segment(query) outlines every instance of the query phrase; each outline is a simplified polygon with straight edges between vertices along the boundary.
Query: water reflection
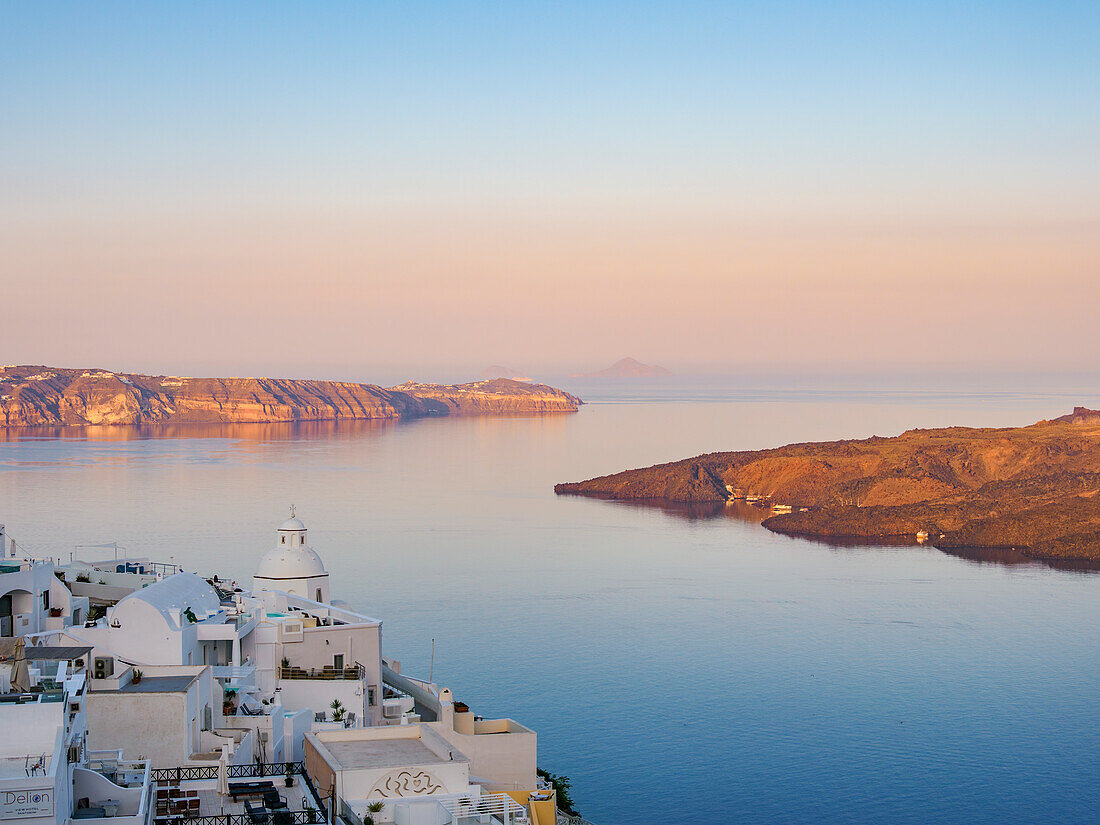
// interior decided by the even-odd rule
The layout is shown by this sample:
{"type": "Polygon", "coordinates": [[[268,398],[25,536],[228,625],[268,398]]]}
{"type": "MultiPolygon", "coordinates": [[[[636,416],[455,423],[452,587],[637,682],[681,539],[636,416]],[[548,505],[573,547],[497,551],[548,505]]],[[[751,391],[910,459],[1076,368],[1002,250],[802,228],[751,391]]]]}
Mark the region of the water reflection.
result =
{"type": "MultiPolygon", "coordinates": [[[[922,543],[907,537],[859,537],[798,535],[791,538],[836,550],[855,549],[921,548],[934,549],[951,556],[981,565],[998,565],[1012,567],[1046,567],[1062,571],[1091,573],[1100,571],[1100,560],[1035,558],[1011,548],[940,548],[931,543],[922,543]]],[[[600,495],[586,495],[581,497],[595,499],[622,506],[654,511],[689,522],[707,521],[724,519],[755,524],[766,530],[760,523],[771,515],[773,511],[740,501],[728,502],[671,502],[660,499],[622,500],[600,495]]]]}
{"type": "Polygon", "coordinates": [[[367,420],[282,422],[272,423],[225,423],[124,426],[44,427],[7,430],[0,428],[0,442],[7,443],[60,440],[66,441],[121,442],[161,439],[220,439],[261,442],[335,438],[357,438],[367,435],[379,435],[397,426],[412,424],[386,419],[367,420]]]}

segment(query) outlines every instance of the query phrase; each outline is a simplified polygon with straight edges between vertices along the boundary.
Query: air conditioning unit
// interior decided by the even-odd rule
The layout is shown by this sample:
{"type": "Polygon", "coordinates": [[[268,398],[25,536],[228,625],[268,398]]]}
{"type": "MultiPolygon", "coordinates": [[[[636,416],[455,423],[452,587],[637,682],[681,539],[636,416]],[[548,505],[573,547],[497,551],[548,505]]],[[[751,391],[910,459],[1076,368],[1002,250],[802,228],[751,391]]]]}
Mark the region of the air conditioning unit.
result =
{"type": "Polygon", "coordinates": [[[104,679],[111,678],[114,673],[114,657],[94,657],[94,678],[99,679],[104,679]]]}

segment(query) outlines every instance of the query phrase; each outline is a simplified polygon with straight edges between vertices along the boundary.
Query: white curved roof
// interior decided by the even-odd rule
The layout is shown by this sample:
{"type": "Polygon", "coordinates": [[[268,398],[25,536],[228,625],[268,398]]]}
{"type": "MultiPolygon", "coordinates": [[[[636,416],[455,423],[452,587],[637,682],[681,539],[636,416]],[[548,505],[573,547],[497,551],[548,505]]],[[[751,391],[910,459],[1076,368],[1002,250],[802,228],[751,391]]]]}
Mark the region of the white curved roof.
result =
{"type": "Polygon", "coordinates": [[[294,547],[278,546],[263,557],[257,569],[255,577],[269,579],[297,579],[328,575],[318,554],[310,548],[305,546],[294,547]]]}
{"type": "Polygon", "coordinates": [[[278,529],[281,531],[305,531],[306,527],[302,521],[296,517],[292,517],[285,521],[278,529]]]}
{"type": "Polygon", "coordinates": [[[161,613],[170,624],[176,624],[171,612],[190,608],[199,620],[203,619],[208,611],[220,609],[220,599],[211,585],[194,573],[180,572],[126,596],[118,602],[112,615],[121,619],[135,604],[148,604],[161,613]]]}

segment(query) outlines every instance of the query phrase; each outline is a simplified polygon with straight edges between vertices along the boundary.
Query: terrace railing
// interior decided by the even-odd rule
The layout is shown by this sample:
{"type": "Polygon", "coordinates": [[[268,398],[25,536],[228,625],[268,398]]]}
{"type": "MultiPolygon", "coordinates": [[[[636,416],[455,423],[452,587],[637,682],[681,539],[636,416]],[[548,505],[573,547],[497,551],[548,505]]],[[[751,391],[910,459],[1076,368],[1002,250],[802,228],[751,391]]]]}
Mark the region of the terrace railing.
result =
{"type": "MultiPolygon", "coordinates": [[[[151,769],[152,781],[159,784],[168,784],[183,781],[218,779],[219,766],[214,764],[151,769]]],[[[252,778],[285,776],[288,763],[252,763],[250,764],[227,765],[228,779],[252,778]]],[[[304,764],[300,762],[291,762],[292,773],[304,775],[304,764]]]]}
{"type": "Polygon", "coordinates": [[[290,680],[362,680],[365,676],[365,671],[362,666],[355,664],[339,669],[328,667],[307,670],[296,666],[279,666],[278,671],[278,678],[290,680]]]}
{"type": "MultiPolygon", "coordinates": [[[[178,784],[183,781],[214,780],[218,779],[219,765],[182,766],[169,768],[150,769],[150,776],[152,783],[161,785],[178,784]]],[[[227,774],[229,779],[259,778],[285,776],[288,763],[268,763],[259,762],[249,764],[227,765],[227,774]]],[[[300,776],[317,806],[318,820],[287,820],[284,824],[274,820],[267,825],[303,825],[303,822],[322,822],[326,820],[326,804],[304,768],[304,762],[290,762],[291,772],[300,776]]],[[[215,817],[197,817],[198,820],[206,819],[217,820],[218,822],[199,823],[198,825],[249,825],[242,822],[228,822],[224,816],[215,817]]],[[[288,812],[294,814],[310,815],[310,810],[288,812]]],[[[196,818],[189,818],[187,822],[196,822],[196,818]]]]}
{"type": "Polygon", "coordinates": [[[275,809],[259,814],[227,814],[203,816],[170,815],[166,817],[159,817],[158,821],[171,825],[314,825],[326,822],[324,810],[297,810],[275,809]]]}

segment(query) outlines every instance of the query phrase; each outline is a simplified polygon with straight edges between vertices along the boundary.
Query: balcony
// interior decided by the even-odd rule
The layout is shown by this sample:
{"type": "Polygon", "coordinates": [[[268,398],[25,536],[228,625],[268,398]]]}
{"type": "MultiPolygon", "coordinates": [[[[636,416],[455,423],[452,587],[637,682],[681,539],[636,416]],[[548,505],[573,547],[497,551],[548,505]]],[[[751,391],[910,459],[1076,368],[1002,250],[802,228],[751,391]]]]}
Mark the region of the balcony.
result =
{"type": "Polygon", "coordinates": [[[216,665],[212,667],[213,675],[218,680],[223,682],[223,687],[240,689],[244,687],[251,687],[255,685],[255,679],[256,667],[254,663],[245,665],[216,665]]]}
{"type": "Polygon", "coordinates": [[[304,771],[303,763],[289,763],[291,783],[286,785],[288,763],[251,763],[236,765],[185,766],[154,770],[156,825],[293,825],[324,824],[327,819],[325,804],[304,771]],[[218,791],[218,776],[223,770],[229,793],[218,791]]]}
{"type": "Polygon", "coordinates": [[[356,664],[339,669],[330,666],[325,666],[320,669],[312,669],[308,670],[292,665],[286,665],[278,667],[278,678],[290,680],[363,680],[365,676],[365,669],[360,665],[356,664]]]}
{"type": "Polygon", "coordinates": [[[440,800],[441,806],[451,815],[454,825],[471,825],[475,823],[501,823],[505,825],[528,822],[527,810],[506,794],[495,794],[451,798],[440,800]]]}
{"type": "Polygon", "coordinates": [[[122,760],[119,751],[97,751],[90,754],[91,758],[84,764],[73,768],[72,820],[107,820],[112,825],[143,825],[150,820],[151,776],[148,761],[122,760]]]}

